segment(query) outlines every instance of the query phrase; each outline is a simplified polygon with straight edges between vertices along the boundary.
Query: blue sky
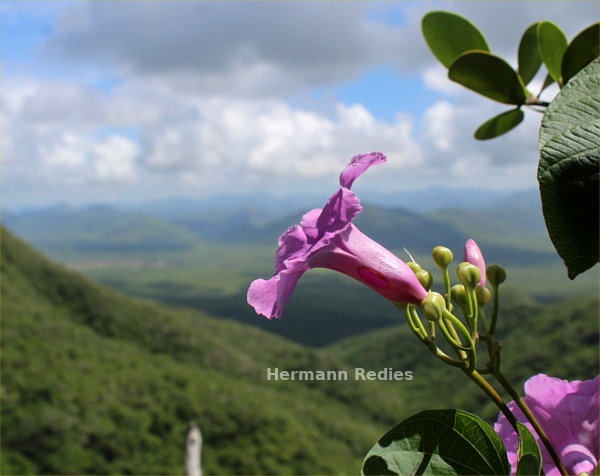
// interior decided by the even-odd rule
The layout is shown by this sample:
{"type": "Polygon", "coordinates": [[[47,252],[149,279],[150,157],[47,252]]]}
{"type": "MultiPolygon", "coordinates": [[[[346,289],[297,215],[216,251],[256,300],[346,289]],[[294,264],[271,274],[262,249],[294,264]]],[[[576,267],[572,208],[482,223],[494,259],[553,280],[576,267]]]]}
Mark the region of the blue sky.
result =
{"type": "Polygon", "coordinates": [[[279,194],[305,192],[327,194],[335,185],[339,171],[352,155],[379,149],[388,155],[389,163],[359,186],[380,192],[441,187],[517,191],[535,187],[536,139],[540,116],[530,112],[520,129],[498,140],[479,144],[471,138],[476,126],[506,109],[452,84],[425,45],[420,32],[420,20],[425,12],[441,8],[465,15],[482,28],[494,52],[513,61],[520,35],[528,25],[543,18],[556,21],[570,38],[598,16],[595,2],[516,2],[208,2],[39,2],[5,1],[0,3],[3,81],[3,200],[8,208],[56,203],[128,202],[175,196],[200,197],[226,192],[269,191],[279,194]]]}

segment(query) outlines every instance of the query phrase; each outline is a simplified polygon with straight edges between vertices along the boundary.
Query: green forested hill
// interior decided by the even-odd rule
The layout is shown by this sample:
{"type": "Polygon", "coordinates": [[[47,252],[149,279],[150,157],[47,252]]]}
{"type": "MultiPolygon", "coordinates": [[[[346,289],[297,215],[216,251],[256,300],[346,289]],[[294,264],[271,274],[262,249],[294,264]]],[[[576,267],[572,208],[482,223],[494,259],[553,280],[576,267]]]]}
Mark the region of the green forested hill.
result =
{"type": "Polygon", "coordinates": [[[203,464],[206,474],[326,474],[357,473],[363,455],[388,427],[413,410],[410,404],[405,406],[398,385],[375,382],[266,382],[266,368],[331,370],[341,368],[337,360],[324,353],[310,350],[255,328],[213,318],[197,312],[181,310],[176,311],[121,296],[51,262],[2,229],[2,474],[177,474],[183,471],[185,433],[189,420],[196,420],[204,434],[203,464]]]}
{"type": "MultiPolygon", "coordinates": [[[[523,382],[534,374],[541,373],[569,380],[594,378],[599,373],[598,350],[598,315],[599,303],[596,297],[573,298],[558,304],[544,305],[534,302],[515,292],[504,293],[496,336],[502,345],[502,367],[506,375],[521,394],[523,382]]],[[[406,390],[411,403],[418,405],[420,410],[431,408],[461,408],[487,418],[491,422],[495,420],[498,410],[466,376],[435,358],[425,346],[418,341],[406,324],[378,330],[352,337],[325,348],[333,355],[353,365],[377,370],[386,367],[413,370],[414,378],[406,390]]],[[[480,344],[485,354],[485,344],[480,344]]]]}

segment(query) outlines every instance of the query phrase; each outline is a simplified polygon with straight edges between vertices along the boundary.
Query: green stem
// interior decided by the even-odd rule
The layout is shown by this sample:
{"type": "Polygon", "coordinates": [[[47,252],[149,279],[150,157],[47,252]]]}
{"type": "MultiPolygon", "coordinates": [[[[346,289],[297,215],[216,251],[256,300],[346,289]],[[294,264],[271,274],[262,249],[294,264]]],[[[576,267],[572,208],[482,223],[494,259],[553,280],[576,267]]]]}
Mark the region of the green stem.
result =
{"type": "Polygon", "coordinates": [[[461,351],[467,351],[471,349],[463,344],[458,337],[456,338],[451,334],[446,324],[450,322],[441,319],[438,324],[444,336],[448,341],[456,350],[461,351]]]}
{"type": "Polygon", "coordinates": [[[562,464],[558,455],[554,449],[548,437],[527,405],[498,368],[493,373],[494,377],[498,380],[503,387],[509,394],[532,425],[540,439],[548,451],[558,469],[562,475],[568,476],[569,474],[562,464]]]}
{"type": "MultiPolygon", "coordinates": [[[[453,325],[451,321],[444,317],[442,319],[444,324],[448,330],[455,341],[460,342],[460,339],[456,330],[453,325]]],[[[441,323],[440,326],[441,328],[441,323]]]]}
{"type": "Polygon", "coordinates": [[[450,321],[450,322],[456,326],[458,330],[463,336],[468,344],[468,349],[464,349],[469,353],[468,366],[468,371],[474,371],[476,364],[476,349],[473,341],[469,332],[458,318],[456,318],[453,314],[446,310],[444,313],[444,317],[447,317],[450,321]]]}
{"type": "Polygon", "coordinates": [[[445,297],[446,303],[446,307],[451,313],[453,309],[453,307],[451,303],[451,283],[449,275],[448,269],[446,266],[445,268],[441,268],[442,274],[443,279],[446,293],[444,297],[445,297]]]}
{"type": "Polygon", "coordinates": [[[472,305],[473,309],[473,319],[474,319],[476,323],[478,318],[478,313],[479,307],[477,301],[476,293],[475,288],[472,288],[467,291],[471,298],[472,305]]]}
{"type": "Polygon", "coordinates": [[[413,321],[418,327],[420,331],[425,338],[429,338],[426,330],[414,306],[410,304],[407,308],[407,309],[411,316],[413,320],[413,321]]]}
{"type": "MultiPolygon", "coordinates": [[[[479,314],[481,318],[482,326],[487,335],[489,331],[489,328],[485,312],[485,311],[482,305],[479,309],[479,314]]],[[[483,336],[479,336],[482,337],[483,339],[483,336]]]]}
{"type": "Polygon", "coordinates": [[[476,301],[474,304],[474,295],[473,290],[469,289],[465,286],[465,293],[467,304],[467,312],[465,315],[467,325],[469,330],[471,334],[471,339],[475,340],[476,332],[476,322],[475,311],[473,310],[477,308],[476,301]]]}
{"type": "Polygon", "coordinates": [[[430,335],[431,339],[434,340],[436,336],[436,329],[435,324],[433,321],[429,321],[430,335]]]}
{"type": "MultiPolygon", "coordinates": [[[[464,362],[452,358],[446,354],[440,349],[437,347],[432,339],[421,333],[421,329],[415,323],[413,319],[414,308],[407,306],[404,310],[409,326],[413,332],[431,351],[435,355],[440,359],[452,366],[459,367],[463,366],[464,362]]],[[[435,326],[433,325],[432,335],[434,334],[435,326]]]]}
{"type": "Polygon", "coordinates": [[[405,310],[406,319],[407,319],[409,326],[412,331],[421,341],[425,342],[427,338],[426,335],[423,335],[420,330],[417,326],[413,321],[408,305],[404,310],[405,310]]]}
{"type": "Polygon", "coordinates": [[[463,369],[469,378],[475,382],[489,397],[496,405],[505,416],[516,432],[517,430],[517,420],[502,398],[490,384],[485,379],[479,372],[475,370],[471,372],[463,369]]]}
{"type": "Polygon", "coordinates": [[[532,96],[528,96],[525,101],[525,105],[528,106],[549,107],[550,103],[541,100],[537,97],[532,96]]]}
{"type": "Polygon", "coordinates": [[[452,366],[457,367],[464,367],[465,362],[454,359],[446,354],[434,344],[432,340],[429,340],[428,346],[431,351],[440,359],[446,363],[452,366]]]}
{"type": "Polygon", "coordinates": [[[498,315],[499,307],[499,287],[492,285],[493,297],[493,306],[492,310],[490,326],[488,332],[488,336],[493,336],[495,329],[498,315]]]}

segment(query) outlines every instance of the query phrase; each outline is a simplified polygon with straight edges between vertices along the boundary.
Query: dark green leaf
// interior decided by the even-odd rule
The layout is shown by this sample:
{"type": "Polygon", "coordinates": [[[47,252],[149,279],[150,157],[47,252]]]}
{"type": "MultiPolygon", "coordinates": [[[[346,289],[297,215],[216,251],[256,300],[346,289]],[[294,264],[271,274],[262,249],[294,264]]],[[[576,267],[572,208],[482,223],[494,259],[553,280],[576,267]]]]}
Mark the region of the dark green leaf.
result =
{"type": "Polygon", "coordinates": [[[449,67],[456,58],[461,54],[470,50],[480,50],[489,51],[489,48],[483,35],[476,26],[463,17],[450,12],[440,11],[434,11],[425,15],[422,20],[422,31],[426,41],[433,54],[444,66],[449,67]]]}
{"type": "Polygon", "coordinates": [[[449,66],[448,78],[470,89],[491,99],[507,104],[522,105],[525,101],[525,90],[519,77],[512,67],[502,59],[487,52],[482,51],[466,52],[460,56],[449,66]]]}
{"type": "Polygon", "coordinates": [[[572,279],[598,262],[599,214],[599,165],[600,127],[598,119],[600,115],[600,69],[599,60],[595,60],[569,81],[547,109],[542,120],[538,145],[540,156],[538,175],[544,217],[550,237],[557,251],[567,266],[568,276],[572,279]]]}
{"type": "Polygon", "coordinates": [[[537,33],[540,55],[543,62],[546,66],[551,77],[561,85],[563,84],[561,70],[562,61],[563,55],[567,47],[567,39],[563,31],[555,24],[549,21],[543,21],[538,24],[537,33]]]}
{"type": "Polygon", "coordinates": [[[526,426],[519,422],[517,422],[519,440],[518,449],[518,456],[517,475],[524,475],[528,476],[540,474],[542,469],[542,459],[539,447],[533,435],[526,426]]]}
{"type": "Polygon", "coordinates": [[[534,77],[541,65],[542,60],[539,51],[537,35],[537,28],[539,23],[536,22],[527,29],[521,38],[518,51],[518,72],[526,86],[534,77]]]}
{"type": "Polygon", "coordinates": [[[367,455],[363,464],[364,475],[398,474],[473,475],[510,474],[510,467],[502,441],[489,425],[476,416],[460,410],[449,409],[424,411],[409,418],[385,434],[367,455]]]}
{"type": "Polygon", "coordinates": [[[480,126],[475,133],[475,138],[479,140],[485,140],[497,137],[509,131],[522,122],[524,115],[521,108],[511,110],[507,111],[492,118],[480,126]]]}
{"type": "Polygon", "coordinates": [[[578,34],[570,43],[564,53],[562,61],[562,77],[565,85],[569,79],[577,74],[583,68],[600,55],[599,41],[600,33],[600,23],[595,23],[578,34]]]}

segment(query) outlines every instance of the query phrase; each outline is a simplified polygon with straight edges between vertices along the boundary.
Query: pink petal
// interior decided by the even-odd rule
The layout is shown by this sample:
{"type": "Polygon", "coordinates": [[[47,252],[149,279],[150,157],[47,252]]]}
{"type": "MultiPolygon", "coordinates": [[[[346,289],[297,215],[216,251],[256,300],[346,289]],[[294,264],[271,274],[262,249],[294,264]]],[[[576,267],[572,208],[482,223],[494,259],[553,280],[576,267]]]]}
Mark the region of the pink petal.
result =
{"type": "Polygon", "coordinates": [[[359,200],[354,193],[347,189],[341,188],[335,194],[331,196],[317,220],[317,226],[318,232],[317,239],[321,239],[324,237],[331,237],[347,229],[351,224],[353,219],[363,210],[359,200]]]}
{"type": "Polygon", "coordinates": [[[308,247],[307,238],[302,227],[297,225],[291,227],[279,237],[279,247],[276,253],[276,259],[275,274],[286,268],[285,261],[294,258],[301,257],[306,251],[308,247]]]}
{"type": "Polygon", "coordinates": [[[268,318],[280,318],[283,312],[284,308],[301,276],[308,268],[291,271],[285,270],[280,272],[268,280],[258,279],[252,282],[247,293],[247,301],[255,310],[258,314],[262,314],[268,318]]]}
{"type": "Polygon", "coordinates": [[[374,165],[385,162],[387,159],[385,155],[379,152],[373,152],[369,154],[362,154],[354,156],[340,175],[339,182],[341,186],[350,189],[354,181],[371,166],[374,165]]]}
{"type": "Polygon", "coordinates": [[[596,468],[594,461],[598,462],[596,457],[589,449],[582,445],[576,444],[571,444],[563,449],[560,455],[561,460],[566,468],[572,468],[573,474],[577,475],[583,473],[593,474],[596,468]]]}

